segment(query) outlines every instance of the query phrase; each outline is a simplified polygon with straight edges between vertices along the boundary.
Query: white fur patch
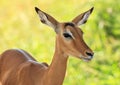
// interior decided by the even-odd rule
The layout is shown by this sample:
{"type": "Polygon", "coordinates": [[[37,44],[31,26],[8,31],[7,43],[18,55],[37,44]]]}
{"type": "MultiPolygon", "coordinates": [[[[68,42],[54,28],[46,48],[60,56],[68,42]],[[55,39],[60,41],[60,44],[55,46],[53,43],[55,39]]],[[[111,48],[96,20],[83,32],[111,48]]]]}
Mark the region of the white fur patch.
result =
{"type": "Polygon", "coordinates": [[[44,13],[40,11],[38,11],[39,16],[41,21],[43,21],[44,24],[48,24],[46,25],[53,27],[51,28],[55,28],[55,26],[49,21],[44,13]]]}
{"type": "Polygon", "coordinates": [[[88,11],[88,12],[84,14],[83,18],[79,21],[77,25],[79,26],[80,25],[84,24],[85,20],[86,22],[90,14],[90,11],[88,11]]]}
{"type": "Polygon", "coordinates": [[[71,31],[68,30],[67,32],[71,35],[74,40],[75,38],[71,32],[71,31]]]}

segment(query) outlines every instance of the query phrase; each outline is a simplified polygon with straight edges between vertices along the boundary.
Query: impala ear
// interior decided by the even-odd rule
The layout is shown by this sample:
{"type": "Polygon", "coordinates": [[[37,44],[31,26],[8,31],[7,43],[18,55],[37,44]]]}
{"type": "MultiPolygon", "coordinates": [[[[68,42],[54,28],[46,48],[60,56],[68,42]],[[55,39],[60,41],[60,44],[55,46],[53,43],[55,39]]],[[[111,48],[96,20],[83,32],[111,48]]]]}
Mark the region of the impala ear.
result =
{"type": "Polygon", "coordinates": [[[92,8],[85,12],[79,15],[72,20],[72,22],[76,24],[78,26],[83,24],[86,23],[89,16],[92,12],[94,8],[93,6],[92,8]]]}
{"type": "Polygon", "coordinates": [[[39,8],[35,7],[35,10],[39,16],[40,20],[42,23],[47,25],[51,27],[55,30],[56,34],[58,31],[58,27],[57,29],[58,24],[57,19],[56,21],[53,17],[46,13],[40,10],[39,8]]]}

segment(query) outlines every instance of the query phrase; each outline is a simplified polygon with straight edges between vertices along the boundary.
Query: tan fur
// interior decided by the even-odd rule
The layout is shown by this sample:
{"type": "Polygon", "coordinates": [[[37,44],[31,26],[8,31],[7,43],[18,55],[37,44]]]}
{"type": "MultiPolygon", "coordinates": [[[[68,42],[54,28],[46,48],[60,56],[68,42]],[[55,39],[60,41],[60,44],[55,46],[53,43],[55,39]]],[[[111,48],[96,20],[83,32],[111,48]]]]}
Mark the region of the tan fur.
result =
{"type": "MultiPolygon", "coordinates": [[[[56,42],[55,51],[52,62],[50,65],[50,66],[46,63],[38,63],[30,54],[23,50],[17,49],[11,49],[4,52],[0,55],[0,85],[62,85],[65,75],[67,66],[67,62],[69,55],[75,56],[76,57],[80,59],[87,60],[91,60],[93,55],[93,53],[91,49],[86,45],[83,39],[83,33],[81,29],[76,26],[77,22],[78,22],[83,18],[78,17],[78,19],[76,18],[71,22],[64,23],[60,23],[54,19],[54,18],[38,9],[37,7],[36,10],[36,11],[39,15],[42,21],[41,22],[50,26],[54,27],[55,32],[57,33],[56,38],[56,42]],[[64,35],[64,33],[67,33],[67,35],[64,35]],[[43,17],[40,16],[45,16],[43,17]],[[70,38],[69,36],[70,34],[70,38]],[[65,37],[66,36],[68,37],[65,37]]],[[[79,16],[84,16],[85,13],[81,13],[83,14],[79,16]]],[[[85,20],[85,17],[84,18],[85,20]]]]}

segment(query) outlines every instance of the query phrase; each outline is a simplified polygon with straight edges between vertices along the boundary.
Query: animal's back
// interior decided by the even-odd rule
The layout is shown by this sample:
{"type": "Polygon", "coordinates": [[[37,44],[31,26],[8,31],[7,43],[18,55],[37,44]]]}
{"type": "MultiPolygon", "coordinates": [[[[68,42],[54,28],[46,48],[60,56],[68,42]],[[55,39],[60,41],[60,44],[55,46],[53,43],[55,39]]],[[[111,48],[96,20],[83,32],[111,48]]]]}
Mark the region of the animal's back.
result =
{"type": "Polygon", "coordinates": [[[35,59],[30,55],[26,52],[22,50],[18,49],[12,49],[8,50],[4,52],[0,55],[0,81],[4,81],[2,82],[6,81],[6,80],[8,77],[8,75],[10,79],[11,76],[9,75],[14,75],[14,74],[17,69],[15,68],[19,67],[19,65],[29,60],[31,60],[35,61],[35,59]]]}
{"type": "Polygon", "coordinates": [[[46,70],[48,67],[49,66],[45,63],[39,63],[29,54],[23,50],[15,49],[12,49],[8,50],[4,52],[0,55],[0,85],[42,85],[40,81],[41,81],[42,76],[44,76],[44,72],[46,72],[46,70]]]}

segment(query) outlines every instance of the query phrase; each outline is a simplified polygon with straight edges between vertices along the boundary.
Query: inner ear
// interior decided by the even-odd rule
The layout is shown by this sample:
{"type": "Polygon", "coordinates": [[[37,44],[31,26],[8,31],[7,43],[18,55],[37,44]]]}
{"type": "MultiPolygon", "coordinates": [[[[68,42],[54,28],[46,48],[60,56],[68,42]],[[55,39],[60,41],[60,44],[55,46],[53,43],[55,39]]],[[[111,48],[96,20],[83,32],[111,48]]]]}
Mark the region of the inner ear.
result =
{"type": "Polygon", "coordinates": [[[58,33],[58,26],[59,22],[54,18],[50,15],[40,10],[39,8],[35,7],[35,10],[39,16],[40,20],[42,23],[47,25],[51,27],[55,30],[56,33],[58,33]]]}
{"type": "Polygon", "coordinates": [[[76,24],[78,26],[82,25],[82,24],[86,23],[88,18],[92,12],[94,8],[93,6],[92,8],[85,12],[79,15],[72,20],[72,22],[76,24]]]}

